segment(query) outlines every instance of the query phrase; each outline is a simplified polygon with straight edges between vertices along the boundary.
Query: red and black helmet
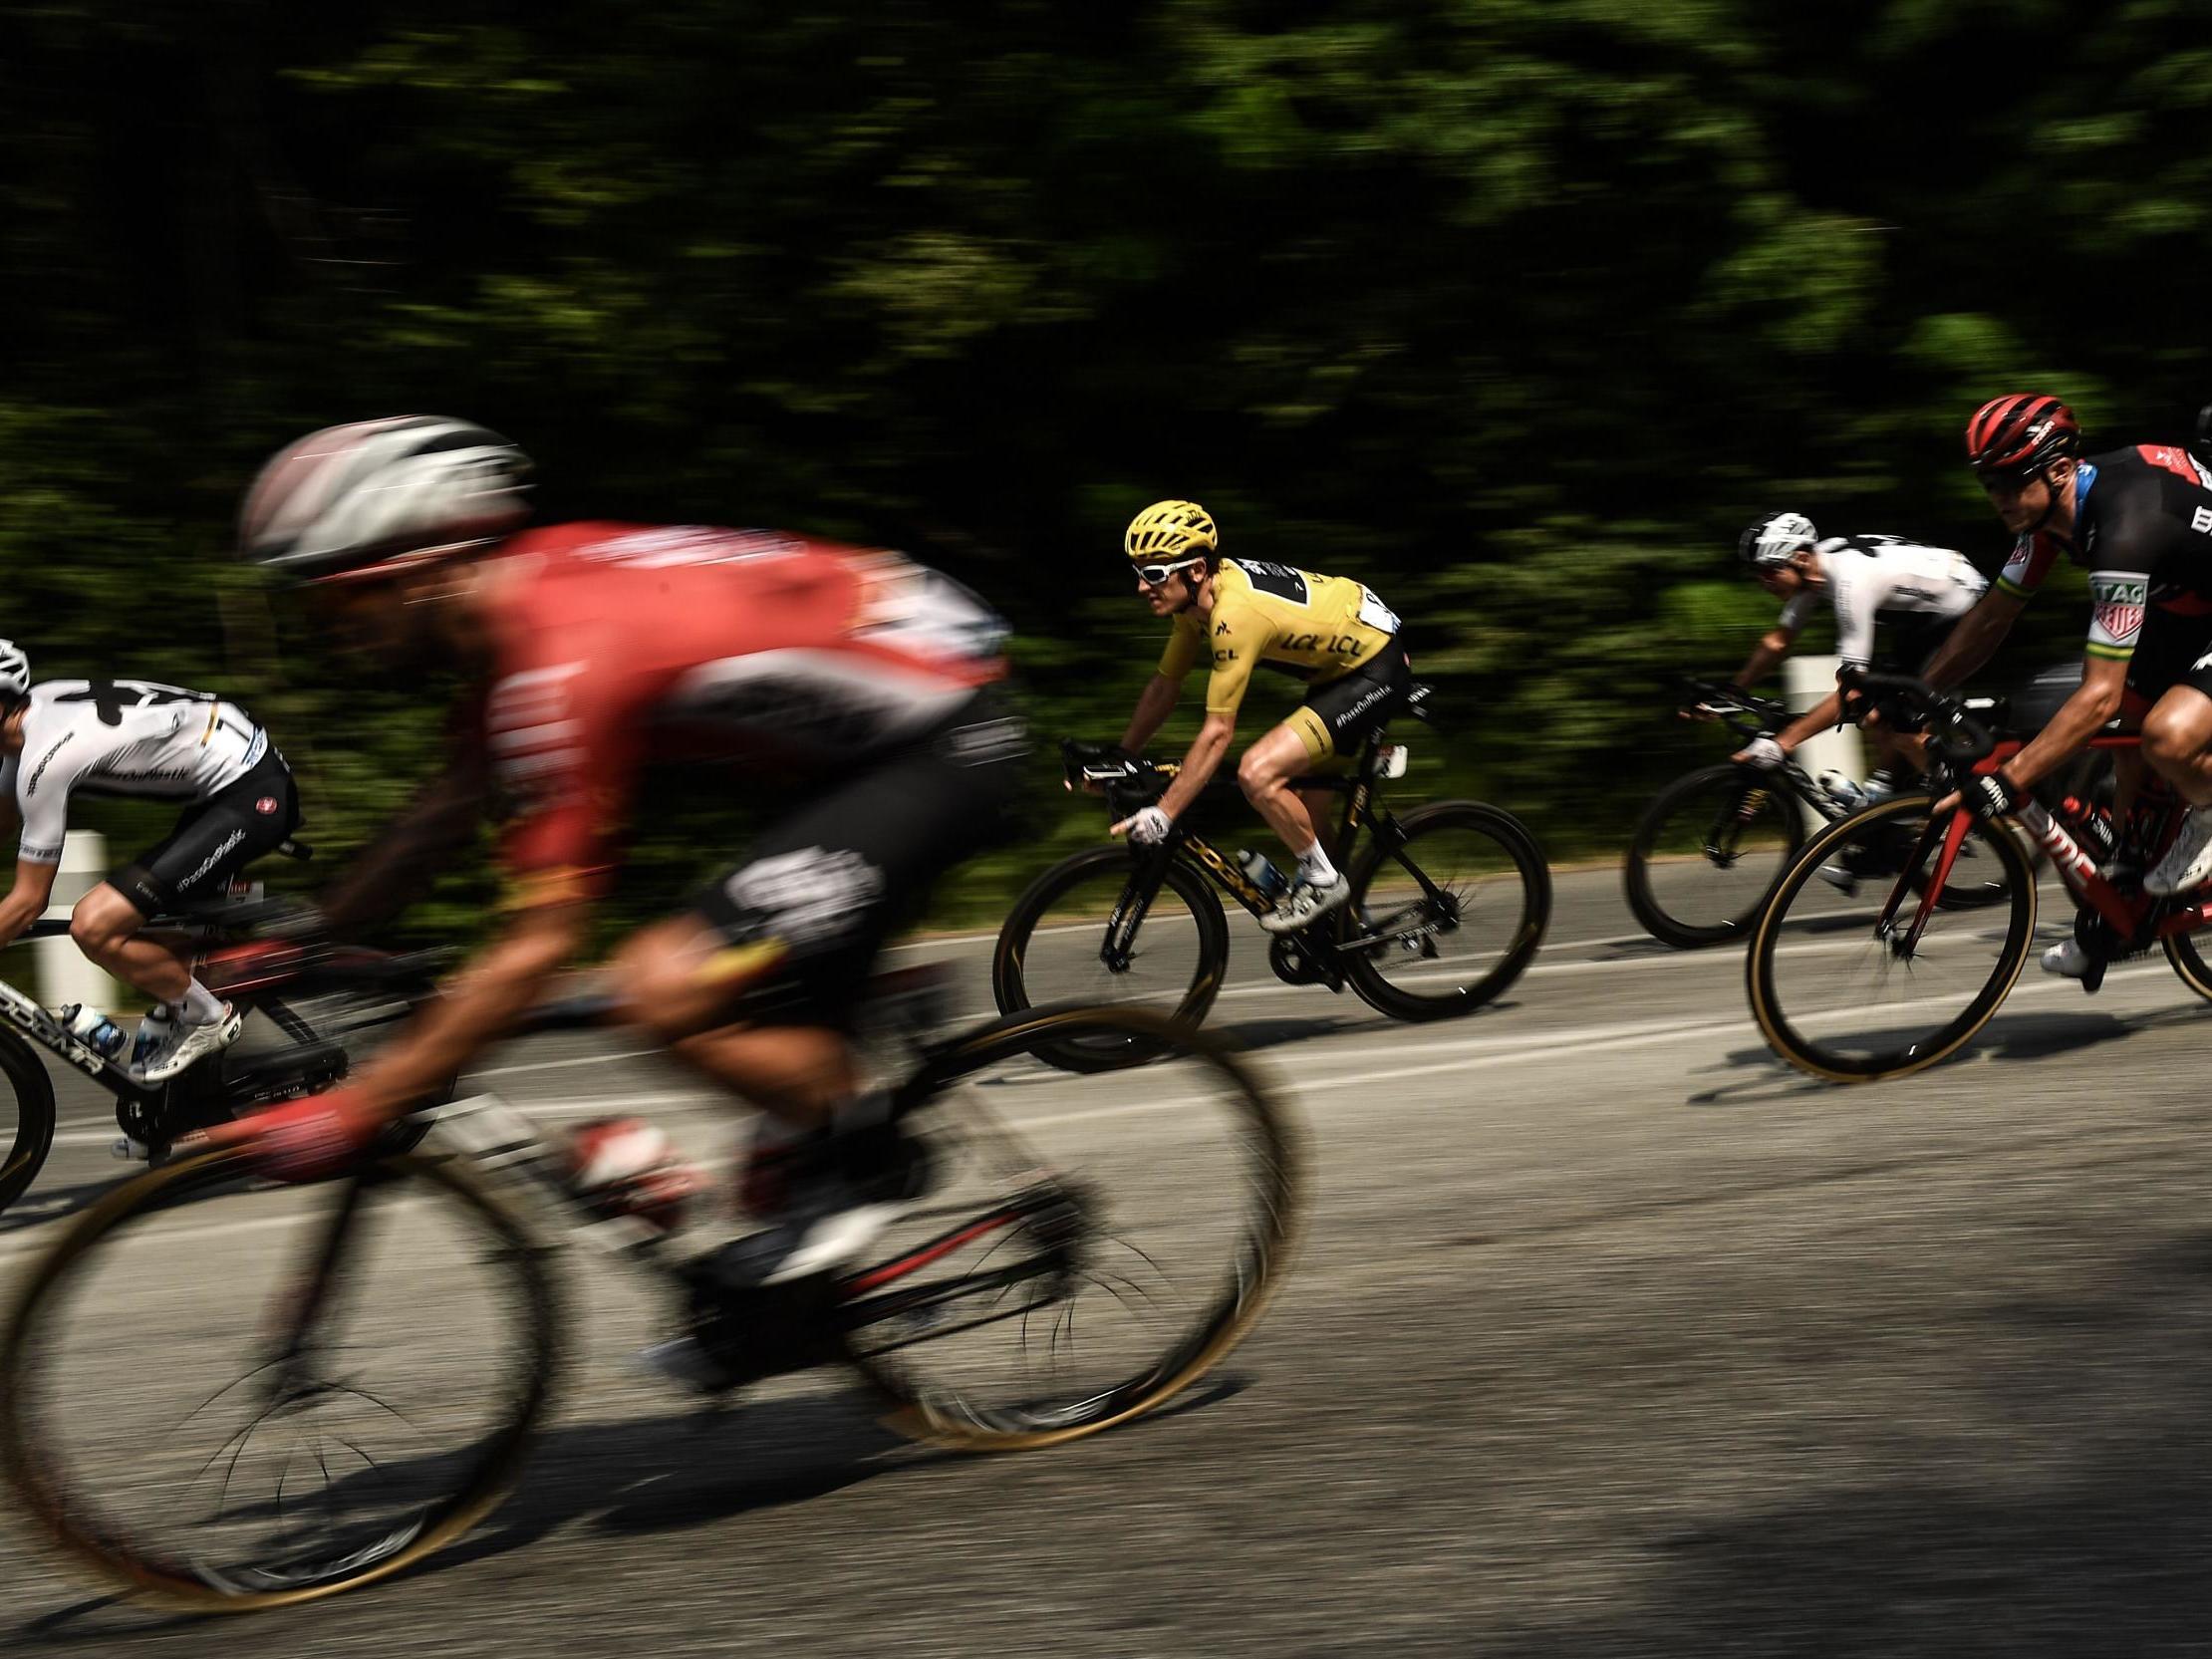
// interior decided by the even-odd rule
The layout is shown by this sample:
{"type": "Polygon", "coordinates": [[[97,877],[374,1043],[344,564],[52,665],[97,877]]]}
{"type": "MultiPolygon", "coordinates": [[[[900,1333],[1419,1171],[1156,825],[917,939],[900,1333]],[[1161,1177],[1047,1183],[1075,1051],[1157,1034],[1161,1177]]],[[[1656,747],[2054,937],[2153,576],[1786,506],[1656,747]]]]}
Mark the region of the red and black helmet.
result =
{"type": "Polygon", "coordinates": [[[1964,436],[1969,464],[1978,472],[2013,471],[2038,471],[2059,458],[2078,455],[2080,446],[2079,426],[2073,412],[2061,400],[2045,395],[2018,394],[1999,397],[1983,405],[1968,421],[1964,436]]]}

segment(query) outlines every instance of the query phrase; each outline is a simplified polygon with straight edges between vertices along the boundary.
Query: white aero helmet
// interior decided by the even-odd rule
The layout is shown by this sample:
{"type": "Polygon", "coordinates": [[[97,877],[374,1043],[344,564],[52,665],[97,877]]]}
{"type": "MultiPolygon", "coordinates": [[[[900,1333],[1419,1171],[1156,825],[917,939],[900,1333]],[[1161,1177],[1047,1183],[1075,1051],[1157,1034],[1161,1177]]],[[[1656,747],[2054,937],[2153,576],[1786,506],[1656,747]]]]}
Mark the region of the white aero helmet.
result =
{"type": "Polygon", "coordinates": [[[23,649],[10,640],[0,638],[0,702],[13,702],[28,694],[31,682],[28,658],[23,649]]]}
{"type": "Polygon", "coordinates": [[[1794,512],[1768,514],[1743,531],[1738,544],[1739,558],[1759,570],[1773,569],[1787,563],[1796,553],[1812,547],[1817,540],[1817,533],[1807,517],[1794,512]]]}
{"type": "Polygon", "coordinates": [[[347,423],[314,432],[283,449],[264,466],[248,493],[239,523],[240,556],[293,580],[310,581],[386,568],[396,570],[462,552],[515,528],[529,515],[525,497],[531,464],[523,452],[502,435],[466,420],[418,415],[347,423]]]}

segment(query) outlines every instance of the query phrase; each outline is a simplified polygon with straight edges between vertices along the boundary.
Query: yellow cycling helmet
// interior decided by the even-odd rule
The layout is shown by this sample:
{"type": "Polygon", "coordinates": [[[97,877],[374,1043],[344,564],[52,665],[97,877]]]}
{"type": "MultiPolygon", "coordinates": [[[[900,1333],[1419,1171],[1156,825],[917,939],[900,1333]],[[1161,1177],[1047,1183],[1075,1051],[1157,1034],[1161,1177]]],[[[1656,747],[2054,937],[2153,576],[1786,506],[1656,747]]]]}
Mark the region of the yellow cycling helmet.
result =
{"type": "Polygon", "coordinates": [[[1218,529],[1210,514],[1196,502],[1172,498],[1149,505],[1132,520],[1124,536],[1125,554],[1134,562],[1161,560],[1173,561],[1219,550],[1218,529]]]}

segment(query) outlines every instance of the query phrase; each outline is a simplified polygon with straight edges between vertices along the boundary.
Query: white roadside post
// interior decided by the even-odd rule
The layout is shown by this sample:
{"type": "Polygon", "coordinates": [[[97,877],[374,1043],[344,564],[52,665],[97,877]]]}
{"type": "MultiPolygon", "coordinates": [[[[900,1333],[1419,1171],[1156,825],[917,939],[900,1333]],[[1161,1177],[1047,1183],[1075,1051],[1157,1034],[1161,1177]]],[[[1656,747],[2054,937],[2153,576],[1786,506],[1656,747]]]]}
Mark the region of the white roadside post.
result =
{"type": "MultiPolygon", "coordinates": [[[[1835,771],[1854,781],[1862,781],[1866,773],[1859,731],[1851,724],[1840,728],[1821,731],[1797,746],[1793,759],[1815,780],[1826,771],[1835,771]]],[[[1786,705],[1794,715],[1810,709],[1835,689],[1835,675],[1842,661],[1835,656],[1817,657],[1792,657],[1783,664],[1786,705]]],[[[1823,821],[1807,807],[1807,830],[1817,830],[1823,821]]]]}
{"type": "MultiPolygon", "coordinates": [[[[101,969],[85,958],[72,939],[65,935],[32,941],[42,1002],[50,1008],[73,1002],[112,1012],[118,985],[101,969]]],[[[104,836],[96,832],[71,831],[66,834],[61,863],[47,919],[67,919],[75,903],[106,876],[107,860],[104,836]]]]}

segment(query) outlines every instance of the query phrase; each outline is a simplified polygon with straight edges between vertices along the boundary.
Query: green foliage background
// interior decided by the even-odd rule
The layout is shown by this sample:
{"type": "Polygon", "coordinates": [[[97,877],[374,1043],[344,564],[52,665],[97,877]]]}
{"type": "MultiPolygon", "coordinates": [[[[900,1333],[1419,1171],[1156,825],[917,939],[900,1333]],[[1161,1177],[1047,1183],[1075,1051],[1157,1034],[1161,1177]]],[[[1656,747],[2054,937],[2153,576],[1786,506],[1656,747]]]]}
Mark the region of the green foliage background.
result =
{"type": "MultiPolygon", "coordinates": [[[[770,524],[904,547],[976,585],[1009,613],[1039,729],[1113,734],[1153,656],[1157,630],[1121,586],[1118,529],[1148,499],[1194,494],[1221,519],[1228,547],[1362,577],[1397,606],[1454,718],[1419,778],[1511,804],[1566,856],[1607,849],[1650,788],[1713,744],[1665,717],[1664,671],[1733,668],[1773,611],[1726,557],[1749,516],[1788,503],[1833,529],[1892,529],[2001,559],[2001,534],[1955,460],[1959,420],[1983,397],[2028,386],[2063,392],[2105,444],[2177,436],[2207,393],[2201,276],[2212,248],[2212,53],[2190,0],[2119,0],[2088,30],[2057,0],[1182,0],[767,5],[745,0],[281,6],[270,0],[65,0],[12,11],[0,144],[0,251],[12,367],[0,384],[0,624],[46,672],[137,673],[229,689],[263,713],[303,769],[315,839],[341,853],[433,761],[435,688],[342,685],[295,617],[225,559],[235,500],[269,450],[317,423],[428,408],[507,429],[540,459],[547,512],[770,524]]],[[[744,779],[654,802],[631,908],[653,904],[732,840],[719,816],[764,788],[744,779]]],[[[964,881],[949,909],[979,911],[1050,850],[1048,835],[964,881]]],[[[2081,618],[2067,593],[2048,598],[2013,664],[2073,651],[2081,618]]],[[[461,872],[421,926],[469,921],[482,891],[461,872]]],[[[1097,834],[1095,816],[1051,806],[1058,840],[1097,834]]]]}

